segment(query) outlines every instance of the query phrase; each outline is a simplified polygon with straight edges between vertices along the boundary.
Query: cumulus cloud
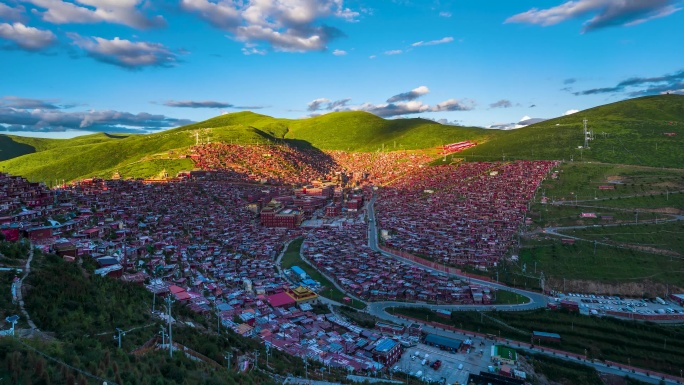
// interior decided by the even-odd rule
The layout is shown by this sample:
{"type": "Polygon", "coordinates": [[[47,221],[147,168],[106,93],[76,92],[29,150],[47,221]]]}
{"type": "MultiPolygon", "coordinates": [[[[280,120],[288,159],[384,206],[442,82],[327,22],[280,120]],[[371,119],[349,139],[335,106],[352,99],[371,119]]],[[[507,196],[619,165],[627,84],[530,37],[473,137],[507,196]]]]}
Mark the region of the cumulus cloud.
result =
{"type": "Polygon", "coordinates": [[[625,91],[628,89],[636,89],[627,94],[633,97],[637,96],[654,95],[670,92],[677,93],[681,93],[681,89],[684,89],[684,69],[674,73],[655,77],[638,77],[630,78],[620,82],[616,85],[611,87],[596,88],[573,93],[576,95],[590,95],[608,93],[616,93],[625,91]]]}
{"type": "Polygon", "coordinates": [[[19,5],[12,7],[4,3],[0,3],[0,20],[17,21],[24,21],[25,17],[23,14],[25,10],[24,6],[19,5]]]}
{"type": "Polygon", "coordinates": [[[111,110],[96,110],[73,112],[51,109],[25,109],[0,106],[0,126],[6,130],[37,131],[65,131],[71,129],[84,130],[96,132],[117,132],[130,131],[144,132],[170,128],[193,123],[189,120],[172,118],[161,115],[150,114],[144,112],[136,114],[111,110]]]}
{"type": "Polygon", "coordinates": [[[490,104],[490,108],[509,108],[513,106],[513,105],[511,101],[504,99],[502,99],[494,103],[490,104]]]}
{"type": "Polygon", "coordinates": [[[430,106],[419,101],[410,101],[406,102],[376,104],[366,103],[360,106],[352,108],[352,110],[359,110],[369,112],[381,117],[391,117],[426,112],[430,111],[430,106]]]}
{"type": "Polygon", "coordinates": [[[335,49],[332,53],[333,55],[338,56],[342,56],[347,55],[347,52],[343,50],[335,49]]]}
{"type": "Polygon", "coordinates": [[[429,46],[443,44],[452,42],[455,39],[452,37],[444,37],[444,38],[436,40],[426,41],[419,41],[412,44],[413,47],[425,46],[429,46]]]}
{"type": "Polygon", "coordinates": [[[441,102],[431,108],[431,111],[435,112],[448,111],[468,111],[474,109],[475,102],[468,100],[461,101],[454,99],[448,99],[448,100],[441,102]]]}
{"type": "Polygon", "coordinates": [[[576,109],[571,109],[569,110],[568,110],[562,115],[566,116],[574,114],[580,111],[576,109]]]}
{"type": "Polygon", "coordinates": [[[516,123],[499,123],[488,126],[487,128],[503,130],[511,130],[528,126],[529,125],[545,121],[548,119],[540,118],[532,118],[528,116],[524,116],[516,123]]]}
{"type": "Polygon", "coordinates": [[[43,100],[39,99],[25,98],[13,96],[5,96],[0,99],[0,106],[10,107],[17,109],[41,109],[52,110],[56,109],[69,108],[73,107],[73,105],[59,105],[55,104],[56,100],[43,100]]]}
{"type": "Polygon", "coordinates": [[[307,107],[308,111],[321,111],[319,110],[335,111],[344,110],[347,104],[352,99],[348,98],[332,101],[326,98],[319,98],[310,102],[307,107]]]}
{"type": "Polygon", "coordinates": [[[410,91],[398,94],[391,97],[387,100],[388,103],[392,103],[402,101],[412,101],[420,97],[429,93],[428,87],[424,86],[420,86],[410,91]]]}
{"type": "Polygon", "coordinates": [[[546,9],[533,8],[525,12],[509,17],[504,23],[525,23],[545,26],[554,25],[571,19],[587,17],[593,15],[583,26],[583,32],[614,26],[633,26],[653,19],[667,16],[681,9],[677,6],[678,0],[577,0],[566,2],[558,6],[546,9]]]}
{"type": "Polygon", "coordinates": [[[62,0],[23,0],[45,11],[33,11],[45,21],[56,24],[67,24],[72,23],[89,24],[103,22],[125,25],[137,29],[146,29],[166,26],[166,21],[160,16],[148,17],[140,10],[148,3],[143,0],[76,0],[76,2],[70,2],[62,0]]]}
{"type": "MultiPolygon", "coordinates": [[[[319,98],[312,101],[308,104],[308,111],[314,112],[323,110],[332,111],[365,111],[381,117],[392,117],[431,112],[460,111],[468,111],[474,108],[475,102],[468,100],[463,100],[449,99],[432,106],[416,99],[428,93],[429,89],[425,86],[420,86],[410,91],[398,94],[391,97],[384,103],[377,104],[371,103],[366,103],[359,105],[347,105],[352,99],[343,99],[335,101],[325,98],[319,98]]],[[[312,115],[320,115],[318,113],[312,115]]]]}
{"type": "Polygon", "coordinates": [[[279,51],[293,52],[324,51],[330,41],[344,35],[340,30],[321,23],[320,21],[327,18],[338,18],[353,22],[359,13],[344,7],[343,0],[301,0],[277,1],[251,0],[247,1],[219,0],[181,0],[181,9],[190,13],[194,13],[214,26],[231,33],[235,40],[248,44],[265,43],[279,51]]]}
{"type": "Polygon", "coordinates": [[[53,32],[46,30],[42,30],[35,28],[26,26],[18,21],[12,24],[4,23],[0,23],[0,38],[8,40],[20,48],[29,51],[40,51],[53,45],[58,40],[53,32]]]}
{"type": "Polygon", "coordinates": [[[177,55],[161,44],[149,42],[134,42],[116,37],[112,40],[108,40],[100,37],[83,37],[74,33],[67,34],[72,39],[73,44],[84,50],[88,55],[99,61],[130,69],[136,69],[148,66],[170,67],[177,63],[177,55]]]}
{"type": "Polygon", "coordinates": [[[331,102],[329,99],[325,98],[319,98],[312,101],[308,104],[308,111],[317,111],[322,109],[324,105],[329,103],[331,102]]]}

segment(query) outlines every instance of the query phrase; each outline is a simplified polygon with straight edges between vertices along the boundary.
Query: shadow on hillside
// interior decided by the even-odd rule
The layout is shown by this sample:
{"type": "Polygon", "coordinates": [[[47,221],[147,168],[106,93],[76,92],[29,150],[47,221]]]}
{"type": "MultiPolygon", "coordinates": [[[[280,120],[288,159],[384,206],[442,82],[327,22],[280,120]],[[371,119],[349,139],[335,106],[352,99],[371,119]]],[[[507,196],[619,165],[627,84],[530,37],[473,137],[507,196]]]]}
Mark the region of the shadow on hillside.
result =
{"type": "Polygon", "coordinates": [[[24,155],[36,152],[35,148],[27,144],[17,142],[5,135],[0,135],[0,161],[4,161],[7,160],[24,155]]]}
{"type": "Polygon", "coordinates": [[[110,138],[115,139],[124,139],[128,137],[129,135],[116,134],[104,133],[104,135],[110,138]]]}
{"type": "Polygon", "coordinates": [[[319,172],[326,174],[332,171],[336,171],[342,168],[333,157],[317,148],[307,141],[299,139],[284,139],[280,141],[291,147],[295,148],[305,155],[309,158],[309,165],[319,172]]]}

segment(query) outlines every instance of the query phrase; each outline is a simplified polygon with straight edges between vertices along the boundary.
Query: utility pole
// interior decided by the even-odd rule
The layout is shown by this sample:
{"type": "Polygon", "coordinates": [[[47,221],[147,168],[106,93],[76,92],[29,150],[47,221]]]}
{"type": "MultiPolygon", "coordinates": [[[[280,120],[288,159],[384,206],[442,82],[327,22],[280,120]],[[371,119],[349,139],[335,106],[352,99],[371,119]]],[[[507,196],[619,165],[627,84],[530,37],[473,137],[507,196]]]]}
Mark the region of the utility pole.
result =
{"type": "Polygon", "coordinates": [[[269,344],[265,344],[266,354],[266,367],[268,370],[269,366],[269,358],[271,353],[270,352],[270,346],[269,344]]]}
{"type": "Polygon", "coordinates": [[[258,358],[260,355],[259,351],[257,350],[255,350],[254,353],[255,358],[254,360],[255,368],[258,368],[258,358]]]}
{"type": "Polygon", "coordinates": [[[126,332],[119,328],[116,328],[116,330],[118,334],[118,336],[114,336],[115,341],[116,340],[118,339],[118,347],[120,350],[121,346],[121,340],[122,336],[125,336],[126,332]]]}
{"type": "Polygon", "coordinates": [[[230,352],[224,352],[224,359],[226,359],[227,363],[227,369],[230,370],[231,364],[232,353],[230,352]]]}
{"type": "Polygon", "coordinates": [[[165,343],[165,339],[166,335],[165,330],[163,326],[161,326],[160,329],[161,329],[159,333],[162,337],[162,347],[165,343]]]}
{"type": "Polygon", "coordinates": [[[305,357],[304,361],[305,369],[305,378],[308,382],[308,361],[306,357],[305,357]]]}
{"type": "Polygon", "coordinates": [[[173,351],[172,332],[172,318],[171,313],[172,307],[172,303],[175,302],[171,297],[171,293],[167,298],[168,320],[167,318],[169,329],[169,354],[172,359],[173,355],[173,351]]]}

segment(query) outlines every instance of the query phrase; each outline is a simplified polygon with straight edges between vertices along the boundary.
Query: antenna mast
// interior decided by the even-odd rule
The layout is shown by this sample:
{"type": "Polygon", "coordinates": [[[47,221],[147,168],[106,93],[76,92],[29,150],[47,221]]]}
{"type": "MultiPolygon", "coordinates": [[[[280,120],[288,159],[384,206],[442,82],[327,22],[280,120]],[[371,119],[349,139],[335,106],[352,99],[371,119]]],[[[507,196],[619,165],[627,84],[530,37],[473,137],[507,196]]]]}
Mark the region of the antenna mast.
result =
{"type": "Polygon", "coordinates": [[[587,124],[588,120],[586,118],[582,120],[584,121],[583,122],[584,140],[584,144],[583,148],[588,150],[589,146],[590,134],[587,129],[587,124]]]}

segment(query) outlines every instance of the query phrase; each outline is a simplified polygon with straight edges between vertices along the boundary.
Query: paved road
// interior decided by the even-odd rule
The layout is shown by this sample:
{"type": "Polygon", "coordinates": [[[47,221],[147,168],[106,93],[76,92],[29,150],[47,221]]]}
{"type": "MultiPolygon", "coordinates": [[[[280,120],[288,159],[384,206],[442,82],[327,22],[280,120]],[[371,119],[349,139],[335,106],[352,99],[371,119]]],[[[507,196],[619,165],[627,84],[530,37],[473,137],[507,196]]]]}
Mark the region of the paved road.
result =
{"type": "Polygon", "coordinates": [[[548,301],[546,296],[540,293],[533,292],[509,287],[502,284],[446,273],[441,270],[429,267],[382,250],[378,246],[378,238],[374,208],[374,204],[376,199],[375,193],[367,205],[367,209],[369,220],[368,232],[369,246],[372,250],[382,253],[385,256],[392,258],[430,270],[440,273],[445,274],[487,286],[519,294],[530,299],[529,303],[518,305],[433,305],[423,304],[413,305],[401,302],[376,302],[372,304],[376,308],[380,306],[388,307],[393,306],[401,306],[405,305],[410,306],[428,307],[432,309],[469,310],[491,310],[495,308],[498,310],[529,310],[544,307],[546,307],[548,301]]]}

